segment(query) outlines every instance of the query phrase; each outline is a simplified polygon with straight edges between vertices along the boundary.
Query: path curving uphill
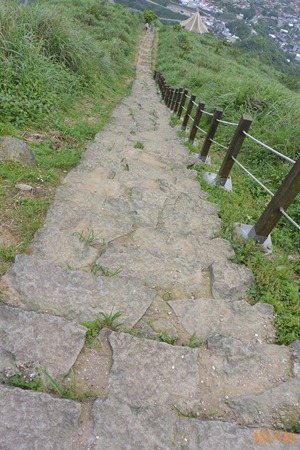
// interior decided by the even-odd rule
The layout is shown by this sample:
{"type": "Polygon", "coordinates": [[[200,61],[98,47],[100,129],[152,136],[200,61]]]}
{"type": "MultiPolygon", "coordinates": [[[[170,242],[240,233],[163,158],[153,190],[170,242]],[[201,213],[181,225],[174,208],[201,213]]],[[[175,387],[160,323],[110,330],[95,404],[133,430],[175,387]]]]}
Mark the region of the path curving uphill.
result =
{"type": "Polygon", "coordinates": [[[48,213],[45,226],[36,233],[34,241],[26,255],[20,255],[0,283],[0,372],[20,366],[30,374],[42,366],[58,384],[72,368],[80,394],[89,392],[91,396],[80,403],[43,393],[0,385],[0,450],[31,449],[166,450],[234,450],[263,448],[276,450],[280,442],[287,450],[299,448],[300,438],[292,434],[276,431],[300,416],[300,351],[296,343],[294,348],[274,345],[273,308],[265,304],[250,305],[246,301],[247,291],[253,282],[250,270],[232,263],[233,251],[229,243],[218,237],[220,222],[216,205],[208,202],[192,171],[187,169],[192,158],[169,124],[168,112],[159,99],[151,73],[151,53],[153,34],[143,36],[137,66],[137,77],[130,95],[114,111],[111,122],[89,147],[78,166],[65,178],[48,213]],[[101,312],[107,313],[124,312],[119,320],[125,323],[120,331],[102,330],[99,337],[100,346],[86,347],[84,322],[95,320],[101,312]],[[203,344],[192,348],[197,337],[203,344]]]}

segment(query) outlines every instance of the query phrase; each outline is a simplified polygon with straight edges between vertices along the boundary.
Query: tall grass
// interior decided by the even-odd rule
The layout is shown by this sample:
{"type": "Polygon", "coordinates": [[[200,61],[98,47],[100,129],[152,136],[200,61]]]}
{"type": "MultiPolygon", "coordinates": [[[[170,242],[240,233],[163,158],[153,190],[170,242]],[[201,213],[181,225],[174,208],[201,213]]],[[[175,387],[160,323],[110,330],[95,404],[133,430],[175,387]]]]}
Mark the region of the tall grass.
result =
{"type": "Polygon", "coordinates": [[[126,12],[126,8],[115,7],[104,2],[90,2],[67,0],[63,2],[53,1],[43,1],[23,6],[13,3],[0,2],[0,19],[1,35],[0,58],[0,111],[2,122],[8,121],[18,126],[23,126],[30,123],[41,124],[53,117],[54,112],[69,110],[73,103],[73,99],[88,93],[92,95],[100,91],[105,98],[109,91],[122,91],[125,75],[132,75],[132,56],[138,32],[138,18],[134,14],[126,12]]]}
{"type": "Polygon", "coordinates": [[[112,108],[129,92],[134,75],[134,58],[140,31],[140,16],[121,6],[95,0],[43,0],[25,5],[0,0],[0,136],[11,135],[27,139],[39,165],[35,168],[25,168],[20,164],[0,161],[0,227],[7,241],[0,246],[0,275],[4,273],[13,261],[16,253],[24,251],[37,228],[41,226],[55,188],[59,183],[62,176],[77,163],[88,141],[109,121],[112,108]],[[29,183],[33,189],[30,193],[20,193],[15,187],[15,181],[29,183]]]}

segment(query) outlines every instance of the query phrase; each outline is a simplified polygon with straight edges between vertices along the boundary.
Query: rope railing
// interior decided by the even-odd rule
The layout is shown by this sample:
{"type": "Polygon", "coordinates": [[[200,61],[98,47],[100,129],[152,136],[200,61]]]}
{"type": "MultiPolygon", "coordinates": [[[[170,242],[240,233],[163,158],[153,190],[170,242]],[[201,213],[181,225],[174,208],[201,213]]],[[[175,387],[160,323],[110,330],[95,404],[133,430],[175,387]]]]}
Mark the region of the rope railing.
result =
{"type": "Polygon", "coordinates": [[[260,141],[249,134],[245,132],[244,133],[245,135],[253,141],[265,148],[267,149],[278,156],[293,164],[295,164],[296,161],[277,151],[271,147],[260,141]]]}
{"type": "Polygon", "coordinates": [[[206,136],[207,132],[198,126],[196,126],[197,130],[198,130],[204,134],[205,134],[206,136]]]}
{"type": "Polygon", "coordinates": [[[233,126],[237,127],[239,125],[236,123],[230,122],[222,120],[219,120],[217,121],[221,124],[233,126]]]}
{"type": "Polygon", "coordinates": [[[300,231],[300,225],[295,222],[284,210],[281,206],[280,210],[281,214],[300,231]]]}
{"type": "Polygon", "coordinates": [[[269,194],[273,197],[274,195],[274,193],[269,190],[264,184],[249,171],[235,158],[232,155],[232,158],[237,165],[247,174],[257,183],[269,194]]]}
{"type": "Polygon", "coordinates": [[[300,191],[300,157],[296,161],[278,151],[252,136],[248,132],[252,122],[252,118],[246,115],[242,115],[239,124],[221,119],[223,112],[222,108],[216,108],[213,113],[205,110],[205,102],[201,101],[197,103],[195,94],[188,95],[188,90],[181,88],[174,89],[166,85],[165,80],[160,73],[155,71],[154,77],[160,88],[164,102],[177,116],[180,120],[183,110],[185,113],[183,117],[181,129],[186,131],[190,120],[191,124],[188,138],[189,142],[194,143],[198,131],[204,134],[202,145],[199,155],[199,159],[203,161],[207,160],[209,150],[212,144],[219,146],[227,151],[218,173],[215,177],[214,182],[222,187],[225,187],[234,163],[249,176],[270,195],[272,199],[255,225],[247,235],[252,238],[257,242],[263,243],[282,216],[283,216],[300,231],[300,226],[285,212],[292,202],[293,202],[300,191]],[[290,171],[275,194],[274,194],[254,175],[242,164],[236,159],[246,138],[248,138],[293,165],[290,171]],[[214,137],[220,124],[235,127],[235,132],[228,147],[217,141],[214,137]],[[203,114],[211,118],[208,131],[203,130],[199,125],[203,114]],[[184,106],[187,99],[188,101],[187,107],[184,106]]]}
{"type": "Polygon", "coordinates": [[[212,139],[210,139],[211,142],[216,145],[222,148],[227,150],[227,147],[224,145],[212,139]]]}
{"type": "Polygon", "coordinates": [[[202,113],[208,115],[209,116],[213,116],[213,113],[207,112],[209,111],[201,110],[202,113]]]}

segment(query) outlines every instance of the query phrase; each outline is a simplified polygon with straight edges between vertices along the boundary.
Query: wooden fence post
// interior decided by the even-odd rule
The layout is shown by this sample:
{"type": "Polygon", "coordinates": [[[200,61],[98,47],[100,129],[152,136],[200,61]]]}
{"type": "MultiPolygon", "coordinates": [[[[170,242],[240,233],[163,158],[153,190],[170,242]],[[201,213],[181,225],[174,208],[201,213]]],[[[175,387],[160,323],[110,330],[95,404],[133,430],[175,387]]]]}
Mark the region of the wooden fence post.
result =
{"type": "Polygon", "coordinates": [[[176,88],[175,91],[174,95],[172,99],[171,110],[174,111],[175,104],[179,90],[179,88],[176,88]]]}
{"type": "Polygon", "coordinates": [[[184,89],[180,104],[178,110],[177,115],[179,119],[180,119],[186,99],[188,92],[188,90],[186,89],[184,89]]]}
{"type": "Polygon", "coordinates": [[[172,88],[171,90],[171,86],[168,86],[168,88],[165,98],[165,104],[167,107],[169,99],[171,94],[172,88]]]}
{"type": "Polygon", "coordinates": [[[170,91],[171,89],[169,85],[166,86],[166,91],[164,99],[164,102],[166,105],[170,94],[170,91]]]}
{"type": "Polygon", "coordinates": [[[185,130],[187,126],[189,119],[189,117],[192,111],[193,107],[193,103],[194,103],[196,99],[196,95],[194,94],[192,94],[189,102],[185,116],[181,127],[181,130],[185,130]]]}
{"type": "Polygon", "coordinates": [[[224,110],[220,108],[216,108],[213,115],[208,132],[207,133],[200,152],[199,157],[202,161],[205,161],[206,159],[211,145],[219,124],[218,120],[220,120],[222,116],[224,110]]]}
{"type": "Polygon", "coordinates": [[[205,102],[201,101],[203,102],[200,102],[196,110],[196,112],[194,120],[189,137],[189,141],[193,143],[195,139],[197,132],[197,128],[201,119],[202,113],[205,107],[205,102]]]}
{"type": "Polygon", "coordinates": [[[286,177],[278,190],[253,228],[248,232],[248,237],[254,239],[257,243],[263,244],[282,216],[280,209],[286,210],[294,200],[300,191],[300,156],[286,177]]]}
{"type": "Polygon", "coordinates": [[[167,107],[170,108],[172,100],[173,94],[174,96],[175,89],[173,88],[171,88],[170,93],[168,100],[167,107]]]}
{"type": "Polygon", "coordinates": [[[243,133],[248,131],[252,122],[252,118],[247,115],[242,115],[238,125],[235,133],[229,147],[226,155],[224,159],[221,167],[217,176],[218,184],[224,186],[234,163],[232,155],[235,159],[240,150],[244,140],[247,136],[243,133]]]}
{"type": "Polygon", "coordinates": [[[177,113],[181,98],[183,90],[183,89],[181,86],[178,91],[178,93],[177,98],[176,98],[173,112],[174,114],[177,113]]]}

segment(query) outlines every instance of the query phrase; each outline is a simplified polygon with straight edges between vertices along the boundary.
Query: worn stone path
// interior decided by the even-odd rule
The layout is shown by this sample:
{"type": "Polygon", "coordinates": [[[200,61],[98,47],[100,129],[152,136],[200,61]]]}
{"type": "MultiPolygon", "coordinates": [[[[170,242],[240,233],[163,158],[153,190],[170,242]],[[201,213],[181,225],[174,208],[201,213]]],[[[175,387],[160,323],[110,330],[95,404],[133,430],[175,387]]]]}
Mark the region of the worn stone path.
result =
{"type": "Polygon", "coordinates": [[[77,390],[83,394],[88,391],[93,395],[80,403],[43,393],[0,385],[0,450],[58,449],[141,450],[146,449],[234,450],[262,448],[277,449],[279,440],[285,449],[300,449],[300,438],[295,435],[275,434],[274,429],[281,429],[292,420],[298,420],[300,412],[300,359],[298,342],[292,347],[274,346],[273,308],[265,304],[250,305],[246,301],[247,291],[253,282],[251,272],[230,262],[234,252],[229,243],[218,237],[220,222],[216,205],[209,203],[195,180],[195,172],[187,169],[192,158],[169,124],[168,112],[157,96],[150,69],[152,36],[149,32],[143,39],[137,65],[137,77],[130,95],[115,109],[111,122],[89,147],[78,166],[65,178],[48,213],[45,226],[39,230],[27,254],[18,256],[15,263],[1,281],[0,328],[0,371],[8,373],[15,367],[22,367],[34,375],[41,366],[59,383],[72,368],[77,380],[77,390]],[[120,331],[102,330],[98,339],[101,345],[88,348],[84,345],[86,329],[81,323],[95,320],[100,312],[112,313],[124,311],[120,319],[125,324],[120,331]],[[193,349],[191,345],[197,337],[203,344],[193,349]],[[161,341],[160,336],[177,343],[173,345],[161,341]]]}

